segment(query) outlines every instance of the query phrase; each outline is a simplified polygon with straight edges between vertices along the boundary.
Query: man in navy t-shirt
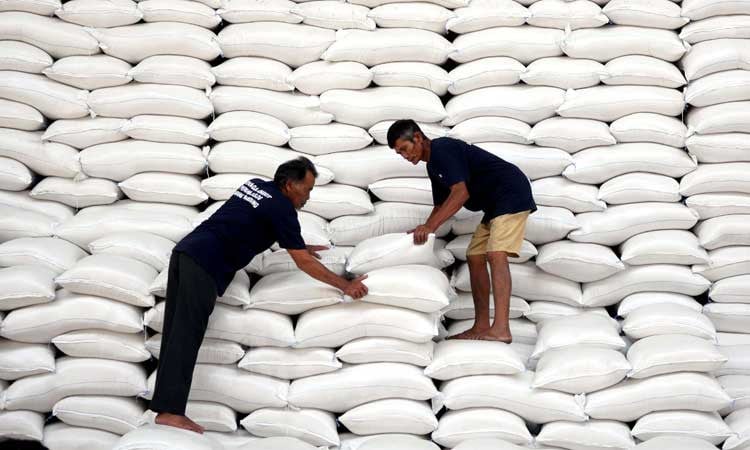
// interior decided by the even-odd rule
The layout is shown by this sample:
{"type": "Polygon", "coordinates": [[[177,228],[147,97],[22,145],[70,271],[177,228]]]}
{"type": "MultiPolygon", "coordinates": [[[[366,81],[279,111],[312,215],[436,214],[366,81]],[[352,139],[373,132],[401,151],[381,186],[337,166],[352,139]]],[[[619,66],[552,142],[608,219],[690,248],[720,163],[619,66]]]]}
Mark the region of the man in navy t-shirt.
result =
{"type": "Polygon", "coordinates": [[[511,289],[511,280],[508,257],[517,257],[521,247],[528,215],[537,209],[532,194],[529,180],[518,167],[478,147],[453,138],[445,137],[429,140],[413,120],[400,120],[392,124],[387,133],[388,145],[413,164],[425,161],[432,188],[434,207],[425,224],[419,226],[413,231],[415,243],[421,244],[445,222],[463,207],[484,213],[481,223],[475,232],[467,250],[467,254],[475,312],[475,322],[472,328],[454,338],[492,340],[511,343],[512,337],[509,327],[509,308],[511,289]],[[495,310],[494,321],[490,323],[489,310],[489,297],[492,286],[495,310]],[[487,269],[489,261],[491,280],[487,269]]]}
{"type": "Polygon", "coordinates": [[[242,270],[254,257],[269,248],[276,242],[288,252],[298,267],[310,276],[340,289],[342,293],[356,299],[366,295],[368,289],[362,282],[365,276],[350,281],[331,272],[316,259],[317,251],[326,247],[306,246],[303,240],[296,210],[302,207],[309,198],[318,172],[308,158],[301,157],[280,165],[272,182],[252,179],[243,184],[224,205],[175,246],[169,263],[168,282],[159,363],[154,393],[149,409],[157,413],[156,423],[178,427],[202,433],[204,429],[184,415],[197,356],[217,297],[222,295],[238,270],[242,270]]]}

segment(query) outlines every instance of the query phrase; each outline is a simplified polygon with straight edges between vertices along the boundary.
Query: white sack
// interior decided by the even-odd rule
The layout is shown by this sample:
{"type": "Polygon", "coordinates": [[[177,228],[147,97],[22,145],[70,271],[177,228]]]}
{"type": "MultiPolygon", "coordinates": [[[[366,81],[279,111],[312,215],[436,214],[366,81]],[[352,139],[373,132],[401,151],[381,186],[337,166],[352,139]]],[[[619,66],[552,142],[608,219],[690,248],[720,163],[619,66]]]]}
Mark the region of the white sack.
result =
{"type": "Polygon", "coordinates": [[[358,364],[380,362],[400,362],[425,367],[432,361],[434,349],[434,342],[415,343],[400,339],[377,337],[363,337],[346,343],[336,352],[336,356],[342,361],[352,364],[358,364]]]}
{"type": "Polygon", "coordinates": [[[685,409],[689,410],[711,412],[720,409],[729,404],[731,400],[718,383],[712,378],[705,374],[685,372],[658,376],[641,380],[629,380],[610,388],[588,395],[586,405],[586,412],[591,418],[625,421],[632,421],[651,412],[657,411],[685,409]]]}
{"type": "Polygon", "coordinates": [[[35,199],[54,201],[76,208],[83,208],[91,206],[110,204],[122,198],[122,194],[116,183],[109,180],[93,178],[88,178],[78,181],[72,179],[56,177],[46,177],[36,184],[30,193],[31,197],[35,199]]]}
{"type": "Polygon", "coordinates": [[[680,6],[668,0],[655,1],[641,0],[634,1],[632,0],[613,0],[604,7],[602,11],[614,24],[621,25],[629,25],[643,27],[667,29],[678,29],[688,23],[689,18],[681,16],[680,6]]]}
{"type": "Polygon", "coordinates": [[[609,387],[622,381],[631,369],[630,364],[620,352],[615,350],[588,346],[572,346],[546,351],[537,362],[536,370],[532,387],[536,388],[549,389],[575,394],[588,393],[609,387]]]}
{"type": "Polygon", "coordinates": [[[539,205],[562,207],[570,210],[575,213],[581,212],[602,211],[606,208],[606,204],[602,201],[597,199],[598,189],[594,186],[575,183],[563,177],[547,177],[549,178],[539,179],[531,183],[532,191],[535,202],[539,205]]]}
{"type": "Polygon", "coordinates": [[[264,277],[253,286],[250,294],[248,307],[277,312],[284,314],[299,314],[312,309],[339,303],[343,301],[342,292],[336,288],[313,278],[301,271],[291,271],[271,274],[264,277]]]}
{"type": "Polygon", "coordinates": [[[437,395],[437,391],[430,379],[423,375],[421,370],[413,366],[396,363],[376,363],[351,366],[332,373],[305,378],[292,382],[289,392],[289,404],[301,408],[316,408],[339,413],[369,402],[393,397],[416,400],[427,400],[437,395]]]}
{"type": "Polygon", "coordinates": [[[342,364],[335,358],[333,350],[321,348],[299,349],[269,348],[256,348],[250,349],[239,363],[238,367],[253,373],[291,380],[335,371],[341,368],[342,364]]]}
{"type": "Polygon", "coordinates": [[[522,144],[529,144],[532,140],[530,136],[531,127],[527,124],[516,119],[500,117],[477,117],[462,122],[451,128],[447,135],[456,139],[460,139],[469,143],[478,142],[508,142],[522,144]]]}
{"type": "MultiPolygon", "coordinates": [[[[240,308],[217,304],[209,318],[205,337],[226,340],[236,342],[246,346],[259,347],[265,346],[280,347],[290,347],[294,342],[291,317],[269,311],[253,310],[244,310],[240,308]]],[[[145,325],[157,331],[162,332],[165,302],[161,302],[144,314],[145,325]]]]}
{"type": "Polygon", "coordinates": [[[172,205],[145,203],[132,203],[128,201],[122,201],[112,205],[94,206],[83,209],[74,217],[55,229],[55,234],[60,237],[84,248],[97,239],[112,233],[122,232],[139,231],[149,232],[166,238],[176,243],[193,229],[191,219],[196,215],[196,211],[190,207],[178,205],[172,205]]]}
{"type": "Polygon", "coordinates": [[[747,214],[750,210],[750,195],[741,193],[714,193],[712,194],[700,194],[689,196],[686,200],[686,205],[698,213],[701,220],[728,214],[747,214]]]}
{"type": "Polygon", "coordinates": [[[129,362],[143,362],[148,360],[151,356],[144,343],[144,335],[135,333],[117,333],[104,330],[78,330],[54,337],[51,342],[61,351],[68,356],[88,358],[108,359],[129,362]]]}
{"type": "Polygon", "coordinates": [[[393,62],[376,65],[371,70],[373,77],[373,81],[377,86],[410,87],[421,88],[432,92],[439,96],[445,95],[452,82],[447,72],[439,66],[433,64],[420,62],[393,62]]]}
{"type": "Polygon", "coordinates": [[[145,370],[137,364],[108,360],[63,357],[57,360],[55,372],[31,377],[17,381],[5,391],[3,401],[4,409],[11,410],[26,409],[41,412],[51,411],[56,402],[73,395],[107,395],[131,397],[141,393],[146,390],[146,377],[145,370]]]}
{"type": "Polygon", "coordinates": [[[214,111],[214,107],[205,92],[191,87],[162,84],[136,84],[97,89],[91,92],[88,99],[88,104],[93,114],[99,116],[121,118],[131,118],[135,116],[147,114],[175,116],[197,119],[203,119],[211,115],[214,111]]]}
{"type": "MultiPolygon", "coordinates": [[[[230,365],[197,364],[194,369],[190,393],[188,399],[192,401],[207,401],[219,403],[227,406],[240,413],[246,414],[259,409],[273,407],[285,407],[289,385],[289,381],[249,373],[234,366],[230,365]]],[[[141,396],[150,400],[153,394],[157,372],[155,371],[148,377],[148,391],[141,396]]]]}
{"type": "Polygon", "coordinates": [[[459,63],[464,63],[487,57],[505,56],[514,58],[522,63],[527,64],[537,59],[562,55],[561,43],[564,38],[564,32],[560,30],[528,26],[522,27],[495,27],[460,35],[453,42],[455,52],[450,55],[451,59],[459,63]]]}
{"type": "Polygon", "coordinates": [[[650,56],[668,61],[675,61],[681,58],[687,49],[685,44],[674,31],[668,30],[643,28],[623,25],[623,26],[576,30],[567,34],[561,44],[562,51],[567,55],[574,58],[586,58],[604,62],[626,55],[641,55],[650,56]]]}
{"type": "Polygon", "coordinates": [[[698,220],[697,213],[679,203],[668,203],[646,202],[611,206],[603,212],[580,213],[576,218],[581,227],[568,234],[569,239],[579,242],[588,242],[606,245],[618,245],[634,235],[650,231],[665,229],[691,229],[698,220]]]}
{"type": "Polygon", "coordinates": [[[90,55],[99,53],[99,44],[96,38],[92,37],[84,28],[74,24],[66,23],[58,19],[25,12],[14,11],[0,12],[0,39],[6,39],[20,41],[39,47],[53,57],[59,59],[67,56],[80,55],[90,55]]]}
{"type": "Polygon", "coordinates": [[[391,62],[407,61],[424,62],[435,64],[443,64],[453,51],[453,47],[449,41],[439,34],[424,30],[409,28],[398,28],[394,29],[377,29],[373,31],[357,30],[340,30],[335,33],[335,42],[319,57],[326,61],[354,61],[370,66],[391,62]]]}
{"type": "Polygon", "coordinates": [[[355,339],[363,337],[386,337],[402,339],[417,343],[427,342],[437,335],[437,320],[435,316],[395,307],[359,302],[337,305],[314,309],[303,314],[298,318],[295,331],[296,339],[295,347],[301,348],[320,347],[339,347],[355,339]]]}
{"type": "Polygon", "coordinates": [[[545,389],[534,389],[530,386],[535,373],[528,371],[517,375],[507,376],[496,375],[465,377],[449,381],[442,385],[437,407],[443,405],[452,410],[481,407],[496,408],[501,408],[518,415],[528,421],[536,423],[545,423],[560,420],[579,422],[587,420],[583,410],[583,399],[572,395],[545,389]]]}
{"type": "Polygon", "coordinates": [[[46,121],[43,115],[34,108],[23,103],[2,99],[0,99],[0,127],[17,129],[27,131],[32,131],[39,130],[45,126],[46,121]]]}
{"type": "Polygon", "coordinates": [[[209,135],[205,123],[199,120],[181,117],[175,117],[152,115],[139,115],[127,121],[121,131],[131,138],[149,141],[177,143],[190,144],[199,146],[204,144],[208,141],[209,135]]]}
{"type": "Polygon", "coordinates": [[[15,342],[8,340],[3,340],[0,344],[0,379],[11,381],[30,376],[40,374],[51,373],[55,371],[55,355],[54,350],[51,346],[44,344],[30,344],[15,342]]]}
{"type": "Polygon", "coordinates": [[[437,429],[431,435],[433,441],[443,446],[453,448],[462,443],[477,438],[497,438],[512,443],[523,445],[531,445],[533,439],[523,419],[513,413],[493,408],[471,408],[458,411],[449,411],[442,415],[437,429]]]}
{"type": "Polygon", "coordinates": [[[558,117],[552,117],[535,124],[528,136],[528,139],[538,145],[558,148],[570,153],[574,153],[586,148],[612,145],[617,142],[605,123],[595,120],[558,117]]]}
{"type": "Polygon", "coordinates": [[[609,278],[586,284],[583,289],[583,304],[587,306],[608,306],[616,303],[628,295],[643,291],[672,292],[695,296],[699,295],[708,289],[710,282],[703,277],[694,273],[686,266],[666,264],[631,266],[609,278]]]}
{"type": "Polygon", "coordinates": [[[497,116],[514,118],[532,124],[555,115],[555,110],[563,105],[565,100],[565,93],[562,89],[544,86],[531,86],[516,85],[512,86],[497,86],[478,89],[453,97],[446,104],[447,118],[441,123],[448,126],[454,125],[469,119],[485,116],[497,116]]]}
{"type": "Polygon", "coordinates": [[[136,307],[112,300],[96,297],[74,294],[61,290],[53,302],[20,309],[10,312],[5,318],[0,329],[0,334],[5,338],[21,342],[38,343],[49,343],[55,337],[75,330],[92,329],[100,329],[125,333],[137,333],[143,330],[143,320],[141,311],[136,307]]]}
{"type": "Polygon", "coordinates": [[[337,123],[325,125],[312,125],[297,127],[289,130],[289,144],[292,149],[308,154],[315,155],[320,155],[345,151],[358,150],[368,146],[374,140],[365,130],[359,127],[337,123]]]}
{"type": "Polygon", "coordinates": [[[716,337],[716,329],[710,319],[705,315],[680,305],[668,304],[658,304],[646,307],[642,307],[630,313],[623,323],[623,332],[632,339],[640,339],[652,336],[671,334],[685,334],[713,341],[716,337]]]}
{"type": "Polygon", "coordinates": [[[687,128],[683,122],[679,119],[658,114],[650,113],[635,113],[616,120],[609,127],[612,134],[619,142],[651,142],[676,147],[684,147],[687,134],[687,128]]]}
{"type": "Polygon", "coordinates": [[[446,111],[437,95],[428,90],[410,87],[375,87],[361,90],[334,89],[324,92],[320,97],[320,106],[321,110],[332,115],[337,122],[368,128],[379,122],[387,120],[395,120],[408,116],[417,121],[430,122],[438,122],[446,118],[446,111]]]}
{"type": "Polygon", "coordinates": [[[140,21],[143,15],[134,1],[120,1],[100,2],[88,0],[73,0],[64,3],[61,8],[55,10],[55,15],[64,21],[77,24],[88,27],[98,27],[105,28],[129,25],[140,21]]]}
{"type": "Polygon", "coordinates": [[[438,428],[438,422],[429,405],[425,402],[403,399],[385,399],[368,403],[354,408],[341,415],[338,420],[349,430],[360,435],[368,435],[384,433],[402,433],[420,435],[428,434],[438,428]]]}
{"type": "Polygon", "coordinates": [[[451,94],[456,95],[462,94],[476,89],[493,86],[504,85],[512,85],[518,83],[521,79],[526,70],[522,64],[513,58],[505,57],[492,57],[490,58],[485,58],[459,65],[448,73],[450,84],[447,89],[451,94]]]}
{"type": "Polygon", "coordinates": [[[664,175],[642,172],[631,172],[607,180],[599,187],[598,198],[610,205],[621,204],[651,202],[680,202],[679,183],[674,178],[664,175]]]}
{"type": "Polygon", "coordinates": [[[122,127],[128,122],[124,119],[110,118],[84,118],[82,119],[65,119],[55,121],[48,126],[40,138],[44,141],[50,141],[62,143],[80,149],[100,144],[121,141],[127,139],[127,135],[121,131],[122,127]]]}
{"type": "Polygon", "coordinates": [[[750,149],[745,139],[745,133],[723,133],[719,134],[700,135],[695,134],[686,139],[686,144],[691,155],[695,156],[700,163],[719,163],[741,161],[750,161],[750,149]]]}
{"type": "Polygon", "coordinates": [[[315,446],[337,446],[340,442],[336,426],[335,418],[332,414],[322,411],[310,409],[292,410],[286,410],[269,408],[254,411],[240,422],[243,427],[255,436],[264,437],[286,436],[296,438],[315,446]]]}
{"type": "Polygon", "coordinates": [[[79,260],[88,254],[77,246],[65,240],[51,237],[49,238],[22,238],[9,241],[0,244],[0,266],[7,267],[21,265],[37,265],[46,267],[52,270],[57,274],[61,273],[70,268],[79,260]]]}
{"type": "Polygon", "coordinates": [[[0,43],[0,48],[2,55],[0,58],[0,70],[7,70],[32,73],[43,73],[41,72],[53,64],[53,58],[43,50],[33,45],[18,41],[7,40],[0,43]]]}
{"type": "Polygon", "coordinates": [[[252,87],[280,91],[290,91],[294,89],[293,85],[289,83],[288,78],[292,73],[292,69],[285,64],[271,59],[256,57],[235,57],[226,60],[222,63],[211,68],[212,72],[215,76],[218,84],[228,86],[252,87]]]}
{"type": "Polygon", "coordinates": [[[76,263],[76,265],[56,278],[57,284],[73,293],[93,295],[109,298],[137,306],[145,307],[154,305],[154,297],[149,292],[149,286],[158,274],[157,270],[147,264],[131,258],[115,255],[99,254],[86,257],[76,263]]]}
{"type": "Polygon", "coordinates": [[[151,56],[168,54],[190,56],[207,61],[211,61],[223,53],[216,35],[207,29],[191,24],[172,22],[166,23],[144,23],[107,29],[101,28],[90,30],[91,35],[98,40],[101,48],[107,54],[134,64],[139,62],[151,56]]]}
{"type": "Polygon", "coordinates": [[[687,437],[704,440],[714,445],[719,445],[732,435],[732,431],[717,413],[711,413],[691,411],[661,411],[648,414],[637,421],[632,431],[633,436],[643,441],[662,436],[687,437]]]}
{"type": "Polygon", "coordinates": [[[336,41],[336,33],[332,30],[299,24],[290,24],[278,22],[257,22],[251,23],[230,25],[222,29],[217,36],[224,58],[231,58],[244,56],[269,58],[277,60],[295,68],[320,59],[326,49],[336,41]]]}
{"type": "MultiPolygon", "coordinates": [[[[717,72],[736,69],[750,70],[750,51],[741,39],[716,39],[707,41],[696,43],[684,57],[681,61],[682,67],[689,82],[717,72]]],[[[745,16],[731,16],[718,18],[724,20],[736,20],[745,16]]],[[[697,25],[710,22],[714,19],[693,23],[697,25]]],[[[683,34],[689,31],[686,27],[683,34]]],[[[717,27],[717,31],[722,29],[717,27]]]]}
{"type": "Polygon", "coordinates": [[[37,304],[51,302],[55,297],[55,280],[56,273],[52,268],[34,265],[17,265],[0,269],[0,310],[6,311],[37,304]]]}
{"type": "Polygon", "coordinates": [[[75,88],[50,79],[42,75],[11,71],[0,71],[0,96],[5,99],[23,103],[33,107],[50,119],[72,119],[84,117],[89,114],[89,106],[86,102],[90,99],[88,91],[75,88]]]}
{"type": "Polygon", "coordinates": [[[221,114],[232,111],[251,111],[263,113],[281,120],[289,127],[318,124],[327,124],[333,120],[332,114],[321,111],[319,97],[302,95],[251,87],[219,86],[211,92],[210,97],[216,113],[221,114]]]}
{"type": "Polygon", "coordinates": [[[656,86],[626,86],[600,86],[568,91],[565,96],[565,101],[555,110],[559,115],[565,117],[581,118],[612,122],[625,116],[637,113],[655,113],[670,116],[677,116],[682,114],[685,104],[682,93],[675,89],[656,86]]]}
{"type": "Polygon", "coordinates": [[[699,108],[692,108],[687,112],[686,121],[689,132],[700,134],[708,134],[738,132],[746,133],[750,132],[750,112],[748,112],[748,106],[750,102],[743,101],[715,105],[699,108]]]}
{"type": "Polygon", "coordinates": [[[573,346],[586,345],[617,350],[625,349],[625,342],[620,336],[616,324],[611,318],[596,313],[588,312],[570,317],[563,317],[542,322],[538,326],[539,330],[536,345],[532,357],[536,358],[542,356],[546,351],[573,346]]]}
{"type": "Polygon", "coordinates": [[[733,192],[750,193],[750,163],[739,162],[735,163],[709,164],[700,165],[696,170],[683,177],[680,182],[680,194],[687,196],[691,196],[696,194],[720,192],[733,192]]]}
{"type": "Polygon", "coordinates": [[[579,243],[568,241],[558,241],[540,246],[535,265],[546,272],[577,282],[591,282],[606,278],[625,269],[624,265],[617,256],[610,248],[596,244],[579,243]]]}
{"type": "Polygon", "coordinates": [[[432,362],[425,369],[425,374],[431,378],[439,380],[445,380],[474,375],[511,375],[525,371],[524,365],[509,345],[499,342],[472,342],[456,340],[439,342],[436,346],[432,362]]]}
{"type": "MultiPolygon", "coordinates": [[[[628,360],[632,365],[632,370],[627,374],[631,378],[640,379],[665,374],[685,371],[696,372],[712,372],[720,368],[727,360],[712,342],[700,337],[683,334],[661,334],[646,337],[635,342],[628,350],[627,354],[628,360]]],[[[643,310],[651,307],[647,306],[643,310]]]]}
{"type": "Polygon", "coordinates": [[[631,237],[620,246],[620,256],[622,261],[630,265],[661,264],[676,264],[681,265],[706,264],[709,260],[707,252],[702,248],[696,236],[691,232],[683,230],[658,230],[644,233],[631,237]]]}

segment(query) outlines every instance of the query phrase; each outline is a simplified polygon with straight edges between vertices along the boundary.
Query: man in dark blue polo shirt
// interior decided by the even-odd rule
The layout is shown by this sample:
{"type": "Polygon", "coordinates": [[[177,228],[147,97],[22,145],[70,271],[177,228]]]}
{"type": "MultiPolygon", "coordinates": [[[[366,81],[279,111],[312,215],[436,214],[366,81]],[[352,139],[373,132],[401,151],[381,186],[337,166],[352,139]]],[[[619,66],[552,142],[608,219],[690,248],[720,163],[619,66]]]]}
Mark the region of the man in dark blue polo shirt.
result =
{"type": "Polygon", "coordinates": [[[269,248],[276,242],[289,253],[298,267],[310,276],[340,289],[343,295],[360,298],[368,292],[362,281],[364,276],[350,281],[331,272],[316,259],[317,251],[326,247],[304,245],[296,210],[306,204],[318,173],[310,160],[301,157],[279,165],[273,181],[252,179],[243,184],[224,205],[175,246],[170,260],[159,364],[154,393],[149,409],[157,413],[156,423],[178,427],[202,433],[204,429],[184,415],[198,352],[217,298],[222,295],[238,270],[242,270],[254,257],[269,248]]]}
{"type": "Polygon", "coordinates": [[[413,120],[400,120],[392,124],[387,133],[388,145],[413,164],[425,161],[432,186],[434,207],[425,224],[419,226],[413,231],[415,243],[421,244],[445,222],[463,207],[473,211],[483,211],[484,215],[467,250],[467,254],[475,312],[475,322],[472,328],[454,337],[460,339],[478,339],[511,342],[512,336],[509,327],[509,307],[511,291],[511,280],[508,257],[517,257],[523,242],[526,221],[529,215],[537,209],[532,194],[529,180],[518,167],[478,147],[453,138],[445,137],[429,140],[413,120]],[[495,309],[494,322],[489,321],[489,296],[492,287],[495,309]],[[487,269],[489,261],[491,280],[487,269]]]}

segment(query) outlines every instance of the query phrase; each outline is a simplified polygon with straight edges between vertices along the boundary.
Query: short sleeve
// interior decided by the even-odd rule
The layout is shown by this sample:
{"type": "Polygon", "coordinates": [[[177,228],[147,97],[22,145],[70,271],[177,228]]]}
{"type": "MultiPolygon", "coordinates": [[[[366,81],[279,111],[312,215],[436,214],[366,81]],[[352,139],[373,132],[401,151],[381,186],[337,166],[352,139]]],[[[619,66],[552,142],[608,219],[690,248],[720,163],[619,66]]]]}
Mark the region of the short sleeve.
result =
{"type": "Polygon", "coordinates": [[[281,207],[272,209],[271,220],[275,229],[278,244],[281,248],[294,250],[305,249],[306,246],[301,234],[301,227],[295,210],[291,207],[281,207]]]}
{"type": "Polygon", "coordinates": [[[441,183],[446,187],[450,187],[461,182],[468,182],[469,178],[469,173],[468,162],[464,151],[457,145],[444,145],[435,149],[430,157],[430,164],[432,167],[434,175],[438,177],[441,183]]]}

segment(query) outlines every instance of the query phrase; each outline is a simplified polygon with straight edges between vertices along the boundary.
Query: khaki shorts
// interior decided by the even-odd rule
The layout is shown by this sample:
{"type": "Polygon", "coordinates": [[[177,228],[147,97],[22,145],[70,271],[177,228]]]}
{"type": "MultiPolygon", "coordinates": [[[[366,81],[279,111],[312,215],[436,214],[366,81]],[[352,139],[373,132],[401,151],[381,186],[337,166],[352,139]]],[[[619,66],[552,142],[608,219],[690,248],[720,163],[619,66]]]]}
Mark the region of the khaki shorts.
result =
{"type": "Polygon", "coordinates": [[[467,249],[467,255],[481,255],[490,252],[496,252],[501,251],[507,253],[509,257],[518,257],[523,241],[526,223],[530,210],[517,213],[502,215],[494,218],[488,223],[481,223],[477,228],[467,249]]]}

